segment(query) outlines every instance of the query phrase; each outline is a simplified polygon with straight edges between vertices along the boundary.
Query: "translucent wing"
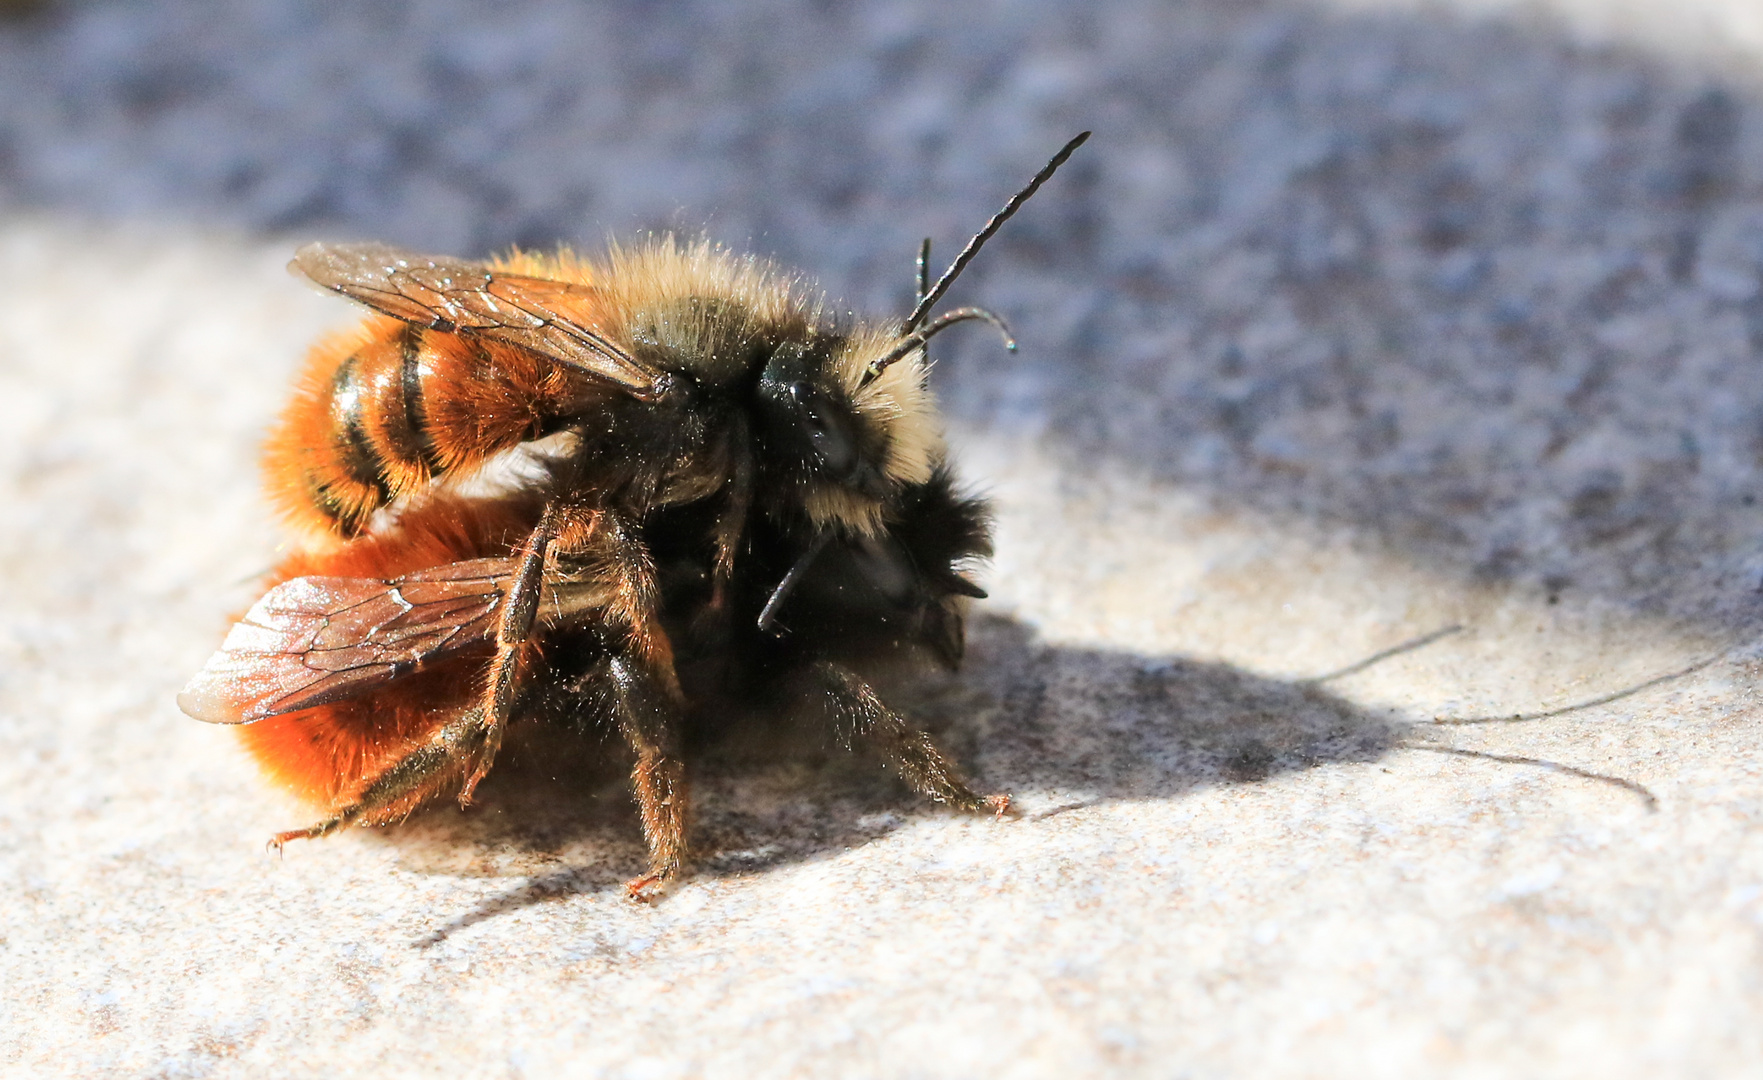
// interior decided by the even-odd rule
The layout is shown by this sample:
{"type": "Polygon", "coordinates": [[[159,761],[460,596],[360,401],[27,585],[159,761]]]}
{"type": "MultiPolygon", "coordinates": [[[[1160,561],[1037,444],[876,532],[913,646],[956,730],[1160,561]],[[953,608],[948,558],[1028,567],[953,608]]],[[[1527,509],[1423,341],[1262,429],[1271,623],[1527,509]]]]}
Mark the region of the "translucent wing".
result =
{"type": "Polygon", "coordinates": [[[479,559],[446,565],[389,580],[313,576],[288,580],[271,589],[232,629],[217,652],[177,697],[180,708],[194,718],[215,723],[243,723],[349,698],[494,637],[500,607],[516,565],[513,559],[479,559]]]}
{"type": "Polygon", "coordinates": [[[610,342],[598,329],[580,321],[600,304],[598,291],[590,286],[498,272],[481,263],[415,254],[386,245],[313,243],[300,248],[289,265],[315,282],[394,318],[447,332],[463,332],[532,349],[562,363],[613,382],[641,400],[652,400],[664,394],[671,380],[610,342]]]}

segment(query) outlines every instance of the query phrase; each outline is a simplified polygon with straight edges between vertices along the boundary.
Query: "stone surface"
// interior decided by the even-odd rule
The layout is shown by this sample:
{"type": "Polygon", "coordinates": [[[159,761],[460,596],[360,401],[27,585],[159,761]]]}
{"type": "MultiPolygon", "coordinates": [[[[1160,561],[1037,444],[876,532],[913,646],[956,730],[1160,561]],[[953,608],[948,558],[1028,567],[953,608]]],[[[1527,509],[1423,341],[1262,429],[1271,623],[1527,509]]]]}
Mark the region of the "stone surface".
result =
{"type": "Polygon", "coordinates": [[[0,15],[0,636],[0,1068],[20,1076],[476,1075],[1750,1075],[1763,1059],[1763,720],[1756,702],[1763,561],[1763,97],[1756,9],[1747,2],[1161,3],[506,5],[66,3],[5,7],[0,15]],[[698,763],[700,874],[657,906],[622,899],[642,846],[618,776],[598,747],[529,746],[490,779],[481,805],[264,855],[262,839],[309,814],[257,780],[227,732],[182,718],[171,699],[245,603],[279,542],[254,477],[255,448],[306,342],[351,314],[281,273],[295,242],[366,235],[465,255],[675,225],[778,256],[861,309],[898,310],[921,234],[946,255],[1065,138],[1090,126],[1097,138],[999,238],[957,292],[1011,317],[1024,353],[950,334],[936,376],[965,472],[998,499],[999,548],[962,677],[921,686],[914,709],[988,787],[1012,790],[1026,813],[1005,824],[939,813],[825,744],[754,737],[698,763]]]}

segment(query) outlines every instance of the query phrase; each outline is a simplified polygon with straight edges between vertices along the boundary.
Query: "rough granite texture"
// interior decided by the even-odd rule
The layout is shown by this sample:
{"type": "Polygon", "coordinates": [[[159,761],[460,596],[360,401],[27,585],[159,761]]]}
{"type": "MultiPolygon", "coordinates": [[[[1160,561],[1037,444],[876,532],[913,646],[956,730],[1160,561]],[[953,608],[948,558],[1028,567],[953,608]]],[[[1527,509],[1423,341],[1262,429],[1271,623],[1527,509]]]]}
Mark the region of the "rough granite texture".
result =
{"type": "Polygon", "coordinates": [[[0,1000],[0,1071],[40,1076],[1742,1076],[1763,1064],[1763,418],[1763,17],[1752,0],[1002,2],[573,4],[63,3],[0,4],[0,1000]],[[212,649],[279,542],[254,474],[255,447],[308,340],[352,314],[281,273],[294,243],[366,236],[465,255],[674,225],[778,256],[861,309],[900,311],[920,235],[946,255],[1065,138],[1087,126],[1097,137],[997,241],[956,292],[1008,315],[1025,347],[1011,359],[983,334],[942,338],[937,376],[965,473],[997,497],[1000,538],[964,675],[916,688],[913,709],[987,787],[1012,791],[1026,813],[1005,823],[941,813],[815,736],[740,735],[697,762],[699,874],[652,907],[622,897],[643,853],[614,752],[532,742],[496,771],[479,806],[264,854],[264,837],[311,815],[257,779],[227,731],[183,718],[171,698],[212,649]]]}

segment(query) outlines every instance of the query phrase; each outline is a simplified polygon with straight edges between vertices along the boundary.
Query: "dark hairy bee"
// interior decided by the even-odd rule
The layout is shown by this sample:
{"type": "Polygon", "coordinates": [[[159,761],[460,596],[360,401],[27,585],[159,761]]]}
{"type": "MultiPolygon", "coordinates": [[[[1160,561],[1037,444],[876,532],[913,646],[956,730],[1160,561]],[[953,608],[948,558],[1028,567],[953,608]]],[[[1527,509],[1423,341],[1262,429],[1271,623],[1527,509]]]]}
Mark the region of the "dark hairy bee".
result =
{"type": "Polygon", "coordinates": [[[419,256],[378,245],[307,245],[291,268],[374,311],[357,330],[319,344],[265,453],[268,488],[300,535],[272,585],[178,698],[189,716],[242,727],[246,744],[267,771],[328,811],[316,825],[276,835],[272,844],[400,818],[447,789],[468,805],[514,720],[610,724],[634,753],[632,783],[650,853],[649,871],[629,884],[634,896],[665,885],[686,867],[688,799],[680,731],[771,701],[821,707],[844,739],[874,748],[918,792],[959,809],[1006,811],[1008,796],[975,794],[925,734],[881,701],[861,670],[879,660],[960,661],[966,599],[985,595],[962,572],[991,553],[986,504],[956,490],[927,382],[926,342],[962,320],[1002,321],[979,307],[928,315],[983,244],[1088,137],[1075,137],[976,235],[934,285],[921,247],[916,306],[900,323],[834,319],[800,282],[763,261],[664,236],[591,265],[570,254],[516,254],[489,264],[419,256]],[[502,488],[471,482],[508,454],[524,454],[530,472],[502,488]]]}

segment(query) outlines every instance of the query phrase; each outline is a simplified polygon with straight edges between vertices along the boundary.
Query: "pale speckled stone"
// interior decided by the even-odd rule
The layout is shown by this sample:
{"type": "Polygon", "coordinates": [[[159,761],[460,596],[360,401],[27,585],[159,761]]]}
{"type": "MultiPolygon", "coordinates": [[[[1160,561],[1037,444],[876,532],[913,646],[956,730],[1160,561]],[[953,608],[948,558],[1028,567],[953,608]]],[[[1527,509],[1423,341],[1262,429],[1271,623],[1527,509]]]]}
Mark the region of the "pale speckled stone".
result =
{"type": "Polygon", "coordinates": [[[1763,562],[1763,289],[1763,94],[1738,63],[1762,45],[1745,0],[1079,3],[589,6],[533,0],[505,5],[67,4],[0,31],[0,896],[0,1069],[17,1076],[973,1076],[1742,1076],[1763,1063],[1763,724],[1756,699],[1763,562]],[[214,646],[278,543],[252,469],[256,445],[306,341],[349,315],[281,272],[295,240],[353,233],[464,253],[674,222],[782,256],[868,309],[899,303],[917,236],[951,246],[1069,132],[1093,124],[1097,139],[1001,239],[961,290],[1012,318],[1024,355],[949,338],[937,376],[965,472],[997,497],[1000,533],[964,676],[918,687],[914,707],[985,784],[1017,794],[1021,820],[970,820],[918,805],[862,761],[760,735],[717,752],[699,772],[701,872],[662,905],[622,899],[642,846],[616,771],[530,747],[492,776],[480,807],[264,855],[262,839],[307,813],[259,783],[226,732],[181,717],[171,696],[214,646]],[[1544,713],[1640,686],[1634,695],[1521,723],[1437,726],[1433,719],[1544,713]]]}

